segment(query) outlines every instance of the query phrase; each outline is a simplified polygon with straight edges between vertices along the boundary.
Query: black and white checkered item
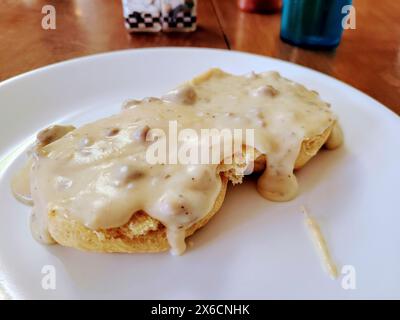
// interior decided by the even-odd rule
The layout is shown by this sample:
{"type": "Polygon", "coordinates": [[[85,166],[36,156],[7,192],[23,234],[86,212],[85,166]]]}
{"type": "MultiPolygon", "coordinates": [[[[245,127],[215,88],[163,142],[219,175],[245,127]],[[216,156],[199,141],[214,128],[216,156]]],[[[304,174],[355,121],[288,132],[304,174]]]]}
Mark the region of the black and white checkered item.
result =
{"type": "Polygon", "coordinates": [[[130,31],[135,32],[148,32],[169,31],[194,31],[196,28],[196,14],[197,0],[122,0],[126,28],[130,31]]]}
{"type": "Polygon", "coordinates": [[[162,27],[161,24],[161,13],[157,16],[153,16],[152,14],[148,13],[143,13],[137,12],[135,11],[127,16],[125,20],[126,27],[131,30],[142,31],[148,30],[149,31],[160,31],[162,27]]]}
{"type": "Polygon", "coordinates": [[[192,15],[192,13],[190,12],[179,12],[175,16],[171,15],[165,16],[163,18],[163,30],[188,29],[187,30],[189,31],[194,30],[196,26],[196,16],[192,15]]]}

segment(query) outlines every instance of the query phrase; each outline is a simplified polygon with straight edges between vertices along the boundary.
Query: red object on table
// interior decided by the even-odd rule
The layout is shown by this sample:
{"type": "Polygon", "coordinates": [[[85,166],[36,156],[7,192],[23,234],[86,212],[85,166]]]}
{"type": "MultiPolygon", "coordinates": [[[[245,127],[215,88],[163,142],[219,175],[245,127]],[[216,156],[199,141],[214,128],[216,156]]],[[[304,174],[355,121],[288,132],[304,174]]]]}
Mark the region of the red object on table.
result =
{"type": "Polygon", "coordinates": [[[238,5],[241,10],[248,12],[270,12],[280,10],[282,6],[282,1],[280,0],[238,0],[238,5]]]}

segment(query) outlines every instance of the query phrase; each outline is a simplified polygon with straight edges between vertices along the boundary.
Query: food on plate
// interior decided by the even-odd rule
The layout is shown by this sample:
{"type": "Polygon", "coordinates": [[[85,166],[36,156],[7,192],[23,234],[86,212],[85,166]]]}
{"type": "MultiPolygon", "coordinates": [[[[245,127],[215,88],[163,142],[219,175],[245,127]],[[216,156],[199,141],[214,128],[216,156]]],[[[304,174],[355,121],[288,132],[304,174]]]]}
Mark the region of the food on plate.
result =
{"type": "Polygon", "coordinates": [[[43,243],[55,243],[80,249],[101,252],[157,252],[169,249],[177,255],[185,250],[185,238],[207,223],[223,204],[228,181],[240,184],[246,174],[259,171],[258,190],[263,197],[275,201],[289,201],[299,193],[294,170],[302,167],[325,145],[332,150],[342,143],[342,133],[336,117],[328,104],[321,100],[317,93],[280,76],[278,72],[253,73],[243,76],[231,75],[219,69],[211,70],[177,87],[161,97],[127,101],[119,114],[87,124],[79,128],[67,127],[53,127],[39,133],[37,142],[30,154],[28,165],[16,178],[14,193],[25,202],[33,201],[31,224],[34,237],[43,243]],[[213,132],[211,143],[203,137],[204,132],[213,132]],[[213,147],[222,145],[222,149],[214,153],[213,147]]]}
{"type": "Polygon", "coordinates": [[[326,271],[332,279],[336,279],[339,275],[337,266],[332,257],[326,240],[316,219],[310,215],[308,211],[305,206],[301,206],[301,210],[305,217],[305,221],[319,254],[323,265],[326,271]]]}

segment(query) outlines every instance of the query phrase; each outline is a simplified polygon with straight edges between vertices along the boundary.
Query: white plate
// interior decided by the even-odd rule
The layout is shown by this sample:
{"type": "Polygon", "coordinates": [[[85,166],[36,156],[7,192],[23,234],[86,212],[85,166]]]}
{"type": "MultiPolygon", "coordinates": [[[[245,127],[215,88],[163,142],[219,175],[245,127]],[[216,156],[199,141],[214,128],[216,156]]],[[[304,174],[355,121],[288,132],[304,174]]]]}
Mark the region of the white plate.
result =
{"type": "Polygon", "coordinates": [[[400,298],[400,170],[400,119],[376,101],[343,83],[317,72],[292,64],[264,57],[220,50],[172,48],[121,51],[78,59],[46,67],[3,82],[0,86],[0,198],[0,291],[11,298],[187,298],[400,298]],[[210,223],[192,237],[194,244],[181,258],[167,254],[102,254],[86,253],[59,246],[42,246],[32,239],[27,222],[30,209],[14,201],[9,189],[10,176],[25,160],[24,149],[32,142],[36,131],[53,123],[71,123],[77,125],[114,113],[125,99],[160,94],[195,75],[215,66],[237,74],[251,71],[278,70],[285,76],[320,92],[323,98],[331,103],[344,128],[346,143],[344,147],[332,152],[322,152],[298,174],[302,193],[296,200],[286,203],[272,203],[258,196],[252,181],[230,189],[222,209],[210,223]],[[338,266],[351,265],[355,270],[356,289],[345,290],[342,285],[348,279],[341,275],[338,280],[331,280],[324,271],[299,209],[304,203],[320,223],[338,266]],[[44,265],[53,265],[56,271],[56,290],[44,290],[41,285],[44,276],[41,272],[44,265]]]}

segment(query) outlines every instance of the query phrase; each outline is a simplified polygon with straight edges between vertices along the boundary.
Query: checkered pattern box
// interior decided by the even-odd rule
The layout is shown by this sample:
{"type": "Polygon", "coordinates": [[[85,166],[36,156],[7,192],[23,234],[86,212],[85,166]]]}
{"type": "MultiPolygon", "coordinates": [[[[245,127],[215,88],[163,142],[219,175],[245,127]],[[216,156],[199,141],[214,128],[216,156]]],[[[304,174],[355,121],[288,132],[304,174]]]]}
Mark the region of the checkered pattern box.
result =
{"type": "Polygon", "coordinates": [[[163,31],[194,31],[196,28],[197,9],[197,5],[196,0],[161,0],[162,17],[163,31]]]}
{"type": "Polygon", "coordinates": [[[125,20],[125,24],[128,30],[134,32],[157,32],[162,30],[165,31],[194,31],[196,28],[196,0],[122,0],[125,20]]]}
{"type": "Polygon", "coordinates": [[[161,4],[161,0],[122,0],[123,6],[123,11],[125,20],[125,24],[126,28],[130,31],[137,32],[156,32],[161,31],[162,27],[161,4]]]}

